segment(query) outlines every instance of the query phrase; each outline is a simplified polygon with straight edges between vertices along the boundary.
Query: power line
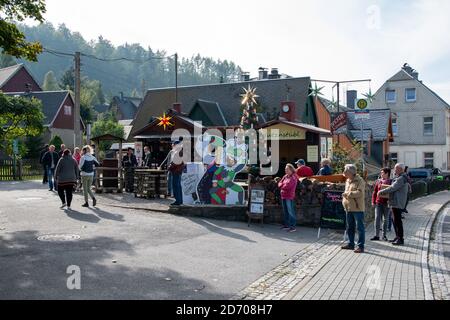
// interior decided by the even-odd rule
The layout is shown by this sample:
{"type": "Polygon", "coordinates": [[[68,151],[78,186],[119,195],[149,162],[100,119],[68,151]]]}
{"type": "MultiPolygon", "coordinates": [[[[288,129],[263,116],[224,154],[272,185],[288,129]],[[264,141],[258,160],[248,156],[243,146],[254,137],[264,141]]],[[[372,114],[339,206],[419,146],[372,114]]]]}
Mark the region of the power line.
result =
{"type": "MultiPolygon", "coordinates": [[[[168,56],[160,57],[150,57],[146,59],[142,60],[126,58],[127,57],[113,58],[101,58],[91,54],[80,53],[81,56],[88,58],[94,59],[99,61],[108,62],[113,62],[124,61],[136,63],[140,64],[154,60],[163,60],[175,57],[177,55],[176,54],[168,56]]],[[[56,56],[63,57],[67,56],[74,57],[75,57],[75,54],[73,53],[64,52],[51,49],[47,48],[43,48],[44,52],[52,54],[56,56]]]]}

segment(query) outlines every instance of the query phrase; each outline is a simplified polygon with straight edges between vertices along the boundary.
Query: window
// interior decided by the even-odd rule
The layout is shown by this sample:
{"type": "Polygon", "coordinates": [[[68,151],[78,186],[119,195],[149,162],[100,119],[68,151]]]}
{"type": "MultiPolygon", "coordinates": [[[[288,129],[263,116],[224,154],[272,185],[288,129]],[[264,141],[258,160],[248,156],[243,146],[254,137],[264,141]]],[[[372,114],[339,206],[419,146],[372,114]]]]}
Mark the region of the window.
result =
{"type": "Polygon", "coordinates": [[[392,126],[393,134],[394,136],[398,136],[398,119],[396,118],[392,118],[392,126]]]}
{"type": "Polygon", "coordinates": [[[433,117],[426,117],[424,118],[423,127],[424,135],[433,135],[433,117]]]}
{"type": "Polygon", "coordinates": [[[67,116],[71,116],[72,112],[72,107],[70,106],[64,106],[64,114],[67,116]]]}
{"type": "Polygon", "coordinates": [[[416,89],[414,88],[407,88],[405,91],[405,98],[406,102],[415,102],[416,100],[416,89]]]}
{"type": "Polygon", "coordinates": [[[429,168],[434,168],[434,153],[424,153],[424,167],[429,168]]]}
{"type": "Polygon", "coordinates": [[[391,160],[393,163],[397,163],[398,161],[398,153],[392,153],[390,154],[391,160]]]}
{"type": "Polygon", "coordinates": [[[396,101],[396,94],[395,90],[386,90],[386,102],[389,103],[395,103],[396,101]]]}

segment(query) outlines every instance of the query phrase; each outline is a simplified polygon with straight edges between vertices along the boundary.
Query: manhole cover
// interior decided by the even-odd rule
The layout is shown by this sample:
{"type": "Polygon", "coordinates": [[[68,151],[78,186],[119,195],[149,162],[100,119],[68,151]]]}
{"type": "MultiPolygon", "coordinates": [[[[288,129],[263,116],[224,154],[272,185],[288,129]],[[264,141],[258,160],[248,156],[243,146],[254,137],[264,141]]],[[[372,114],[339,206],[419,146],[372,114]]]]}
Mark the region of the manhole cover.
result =
{"type": "Polygon", "coordinates": [[[80,239],[80,237],[79,235],[71,234],[52,234],[50,235],[44,235],[37,238],[39,241],[54,242],[62,242],[75,241],[80,239]]]}

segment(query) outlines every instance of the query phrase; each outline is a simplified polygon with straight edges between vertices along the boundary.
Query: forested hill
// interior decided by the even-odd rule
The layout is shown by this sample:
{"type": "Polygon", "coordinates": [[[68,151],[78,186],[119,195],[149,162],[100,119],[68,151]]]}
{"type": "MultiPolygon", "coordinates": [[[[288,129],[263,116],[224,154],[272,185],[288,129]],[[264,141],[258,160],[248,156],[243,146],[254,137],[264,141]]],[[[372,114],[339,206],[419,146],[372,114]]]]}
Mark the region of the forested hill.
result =
{"type": "MultiPolygon", "coordinates": [[[[91,80],[99,80],[106,97],[110,97],[122,91],[125,95],[142,95],[144,89],[171,86],[175,85],[175,67],[173,52],[167,52],[163,50],[155,50],[151,48],[144,48],[138,44],[126,44],[116,47],[109,41],[100,36],[96,41],[86,41],[80,33],[71,31],[64,24],[56,28],[50,22],[36,26],[19,25],[25,34],[28,41],[39,41],[44,47],[55,51],[72,53],[78,51],[86,55],[91,55],[104,60],[82,55],[82,76],[86,76],[91,80]],[[125,57],[126,60],[109,61],[125,57]],[[168,57],[163,59],[157,58],[168,57]]],[[[221,81],[228,82],[239,76],[241,68],[228,60],[223,61],[197,55],[190,58],[179,57],[179,86],[186,85],[217,83],[221,81]]],[[[25,63],[38,82],[43,83],[46,73],[53,70],[56,80],[60,80],[65,72],[73,66],[73,57],[48,53],[42,53],[39,58],[39,62],[33,63],[26,61],[18,61],[25,63]]],[[[3,63],[7,63],[8,59],[2,58],[3,63]]]]}

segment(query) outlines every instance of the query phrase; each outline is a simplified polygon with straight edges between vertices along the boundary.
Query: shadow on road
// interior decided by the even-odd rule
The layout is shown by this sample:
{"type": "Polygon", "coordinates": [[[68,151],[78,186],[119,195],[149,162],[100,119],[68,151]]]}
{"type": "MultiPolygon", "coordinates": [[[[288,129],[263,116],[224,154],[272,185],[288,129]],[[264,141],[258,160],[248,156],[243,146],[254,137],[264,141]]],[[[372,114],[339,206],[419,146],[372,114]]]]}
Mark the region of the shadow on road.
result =
{"type": "Polygon", "coordinates": [[[117,221],[121,222],[125,221],[124,218],[124,216],[120,214],[116,214],[102,210],[96,207],[92,208],[93,207],[89,207],[89,211],[90,210],[101,218],[104,219],[117,221]]]}
{"type": "Polygon", "coordinates": [[[132,245],[125,241],[107,237],[98,237],[82,239],[70,242],[43,242],[36,240],[39,235],[36,231],[21,231],[0,235],[0,260],[2,261],[0,271],[0,299],[154,299],[158,300],[167,299],[225,299],[230,298],[213,290],[206,282],[196,279],[188,278],[172,269],[134,266],[130,259],[136,255],[132,245]],[[80,268],[81,290],[69,290],[67,286],[68,278],[73,275],[67,272],[68,266],[76,266],[80,268]]]}
{"type": "Polygon", "coordinates": [[[76,220],[86,222],[94,223],[98,223],[101,219],[95,215],[91,214],[82,213],[73,209],[69,211],[67,209],[65,212],[68,217],[73,219],[76,220]]]}

